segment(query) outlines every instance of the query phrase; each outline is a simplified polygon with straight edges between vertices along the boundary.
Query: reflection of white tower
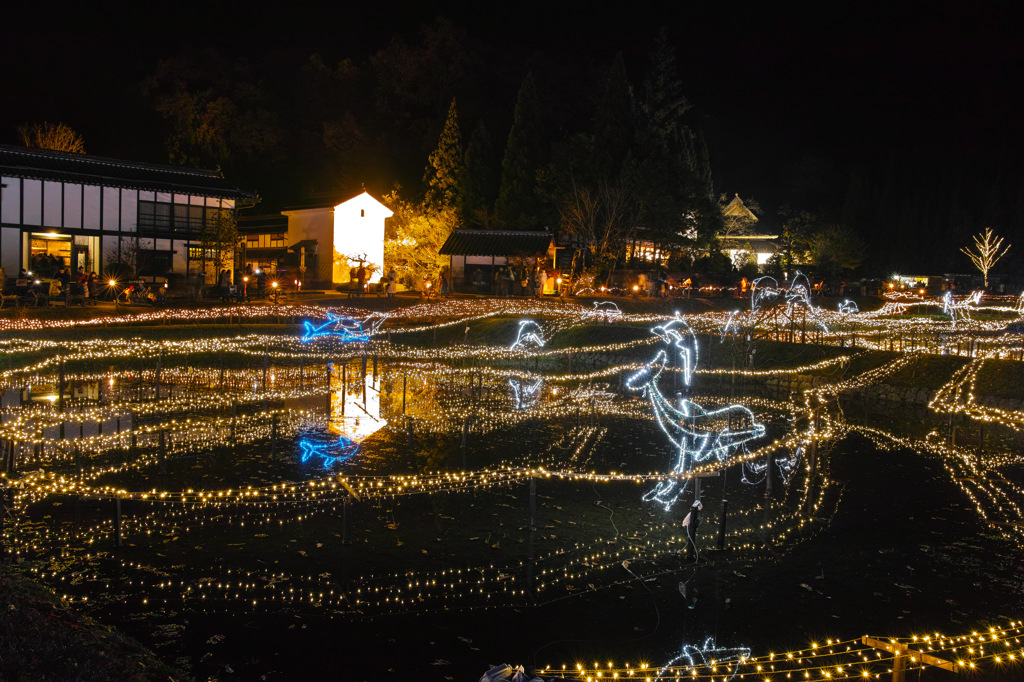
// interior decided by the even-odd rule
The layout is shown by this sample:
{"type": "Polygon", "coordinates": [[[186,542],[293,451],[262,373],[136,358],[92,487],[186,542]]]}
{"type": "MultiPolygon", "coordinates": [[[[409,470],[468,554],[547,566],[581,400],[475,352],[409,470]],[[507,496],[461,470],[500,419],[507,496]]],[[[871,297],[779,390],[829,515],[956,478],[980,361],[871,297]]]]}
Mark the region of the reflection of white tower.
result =
{"type": "Polygon", "coordinates": [[[386,426],[387,422],[381,415],[381,398],[379,388],[374,387],[371,375],[367,374],[362,380],[349,378],[346,386],[342,386],[341,371],[336,368],[332,374],[331,415],[328,427],[333,432],[358,442],[386,426]]]}

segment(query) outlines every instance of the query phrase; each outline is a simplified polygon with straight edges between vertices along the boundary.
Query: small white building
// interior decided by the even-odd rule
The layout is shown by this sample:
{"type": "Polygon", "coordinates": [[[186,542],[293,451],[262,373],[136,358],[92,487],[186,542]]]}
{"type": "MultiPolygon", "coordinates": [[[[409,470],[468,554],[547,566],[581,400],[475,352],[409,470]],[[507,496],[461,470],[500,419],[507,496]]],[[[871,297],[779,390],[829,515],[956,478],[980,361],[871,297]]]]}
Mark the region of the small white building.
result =
{"type": "Polygon", "coordinates": [[[136,255],[140,274],[161,277],[171,274],[187,274],[191,266],[203,260],[200,239],[204,226],[215,221],[221,211],[234,211],[239,202],[255,202],[256,195],[233,186],[218,172],[30,148],[0,145],[0,264],[11,277],[21,268],[38,269],[39,263],[51,268],[56,264],[97,273],[101,278],[110,263],[123,262],[129,251],[136,255]]]}
{"type": "Polygon", "coordinates": [[[336,204],[281,211],[288,219],[287,238],[290,245],[305,244],[304,250],[309,251],[311,242],[315,242],[315,250],[318,256],[315,274],[307,269],[306,277],[309,281],[336,284],[351,281],[351,272],[361,264],[376,278],[383,272],[384,258],[385,220],[394,214],[389,208],[365,191],[350,199],[336,204]]]}

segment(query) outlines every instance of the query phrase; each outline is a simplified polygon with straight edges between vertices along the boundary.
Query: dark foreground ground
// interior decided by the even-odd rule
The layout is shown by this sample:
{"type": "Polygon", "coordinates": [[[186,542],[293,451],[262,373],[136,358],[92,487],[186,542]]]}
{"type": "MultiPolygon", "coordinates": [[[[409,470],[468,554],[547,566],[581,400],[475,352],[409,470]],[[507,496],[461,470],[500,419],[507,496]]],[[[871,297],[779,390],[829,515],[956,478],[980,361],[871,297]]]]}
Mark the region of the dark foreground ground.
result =
{"type": "MultiPolygon", "coordinates": [[[[572,667],[576,661],[646,662],[660,666],[675,656],[683,644],[699,644],[710,636],[722,647],[750,647],[754,655],[800,648],[829,637],[847,639],[862,635],[901,636],[926,632],[960,633],[1021,616],[1023,573],[1020,552],[984,525],[939,463],[904,450],[881,451],[856,434],[840,442],[832,452],[833,475],[842,489],[837,511],[816,536],[796,546],[778,545],[770,556],[753,559],[741,552],[706,552],[695,568],[673,556],[645,569],[658,577],[636,582],[623,572],[624,583],[535,607],[474,609],[390,615],[363,619],[322,617],[289,610],[278,614],[228,616],[167,609],[151,614],[107,613],[102,619],[139,638],[165,661],[178,664],[197,679],[250,680],[336,679],[341,680],[475,680],[492,664],[507,662],[572,667]],[[689,600],[680,594],[679,582],[686,582],[689,600]]],[[[919,679],[953,679],[948,672],[930,670],[919,679]]],[[[119,679],[100,670],[81,679],[119,679]]],[[[983,679],[1020,679],[990,674],[983,679]]],[[[47,679],[71,679],[59,674],[47,679]]]]}

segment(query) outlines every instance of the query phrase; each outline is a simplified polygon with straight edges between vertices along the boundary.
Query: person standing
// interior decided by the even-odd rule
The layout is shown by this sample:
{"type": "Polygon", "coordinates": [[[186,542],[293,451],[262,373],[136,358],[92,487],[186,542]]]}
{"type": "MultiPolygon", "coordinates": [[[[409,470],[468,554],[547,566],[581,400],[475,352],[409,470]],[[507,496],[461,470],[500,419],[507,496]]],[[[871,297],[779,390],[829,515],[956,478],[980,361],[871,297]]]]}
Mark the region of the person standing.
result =
{"type": "Polygon", "coordinates": [[[388,299],[393,299],[397,291],[397,279],[398,275],[393,265],[389,271],[387,277],[387,287],[386,291],[388,299]]]}
{"type": "Polygon", "coordinates": [[[547,278],[547,273],[545,268],[539,266],[537,274],[537,298],[543,297],[546,286],[547,278]]]}
{"type": "Polygon", "coordinates": [[[697,562],[699,555],[696,545],[698,530],[702,520],[701,512],[703,507],[701,500],[695,500],[683,522],[683,526],[686,537],[686,543],[687,559],[695,563],[697,562]]]}
{"type": "Polygon", "coordinates": [[[356,272],[356,278],[358,286],[358,290],[360,294],[363,294],[366,277],[366,270],[362,261],[359,262],[359,267],[356,272]]]}

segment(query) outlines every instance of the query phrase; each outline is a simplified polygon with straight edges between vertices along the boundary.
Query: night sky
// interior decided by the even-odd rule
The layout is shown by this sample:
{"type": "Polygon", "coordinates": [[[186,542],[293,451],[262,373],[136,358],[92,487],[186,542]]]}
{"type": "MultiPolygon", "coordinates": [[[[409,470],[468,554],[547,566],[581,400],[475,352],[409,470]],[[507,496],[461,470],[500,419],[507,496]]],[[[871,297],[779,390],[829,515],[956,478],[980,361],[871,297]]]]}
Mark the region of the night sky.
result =
{"type": "MultiPolygon", "coordinates": [[[[768,209],[788,201],[788,169],[810,155],[843,168],[883,156],[957,159],[988,164],[1015,164],[1024,149],[1018,112],[1024,45],[1020,38],[1021,2],[931,2],[867,3],[834,2],[805,7],[766,2],[756,9],[728,3],[673,3],[669,9],[637,8],[634,2],[599,11],[596,5],[489,3],[462,7],[380,2],[317,8],[259,4],[226,7],[220,4],[137,5],[119,12],[89,5],[41,14],[25,2],[5,10],[6,36],[1,45],[6,104],[0,112],[0,142],[18,143],[17,125],[42,120],[67,122],[84,136],[88,153],[159,162],[167,160],[160,136],[161,122],[140,97],[138,85],[159,58],[175,53],[184,44],[216,47],[223,55],[256,55],[271,50],[321,53],[330,64],[344,57],[363,60],[386,46],[395,33],[414,43],[420,25],[444,14],[476,39],[528,61],[540,53],[581,70],[605,68],[616,51],[623,51],[634,87],[641,81],[656,30],[664,25],[676,45],[681,79],[691,103],[690,125],[703,131],[711,148],[716,190],[758,198],[768,209]]],[[[505,97],[513,103],[515,82],[505,97]]]]}

